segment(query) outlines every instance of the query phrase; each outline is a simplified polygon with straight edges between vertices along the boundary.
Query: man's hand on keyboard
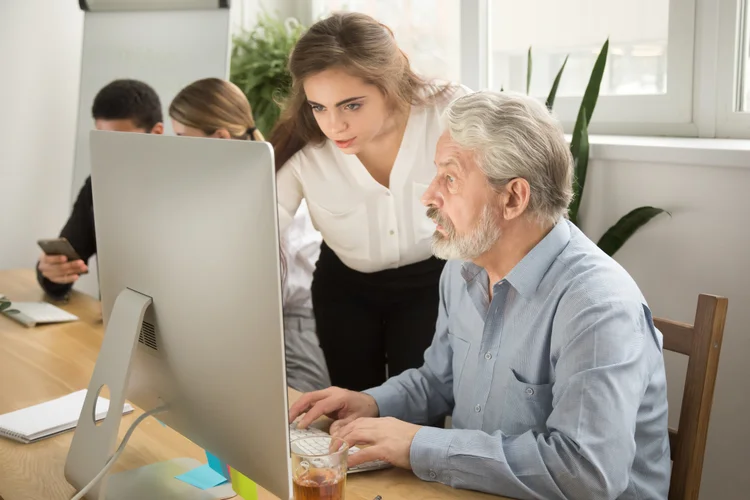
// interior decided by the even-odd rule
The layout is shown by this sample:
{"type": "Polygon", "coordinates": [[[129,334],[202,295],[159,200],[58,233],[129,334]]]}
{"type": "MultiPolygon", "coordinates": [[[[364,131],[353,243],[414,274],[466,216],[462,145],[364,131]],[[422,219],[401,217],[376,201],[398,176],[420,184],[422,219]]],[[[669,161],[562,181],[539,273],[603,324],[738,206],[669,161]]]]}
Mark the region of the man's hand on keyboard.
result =
{"type": "Polygon", "coordinates": [[[359,418],[345,425],[332,435],[341,438],[351,446],[358,445],[369,445],[352,454],[348,458],[348,467],[355,467],[360,464],[374,460],[382,460],[400,468],[410,469],[410,448],[414,437],[422,426],[409,423],[390,417],[384,418],[359,418]]]}
{"type": "MultiPolygon", "coordinates": [[[[297,428],[305,428],[320,417],[325,415],[334,420],[340,420],[344,419],[347,423],[357,418],[364,417],[377,417],[379,413],[375,399],[366,394],[342,389],[337,387],[332,387],[326,389],[305,394],[290,408],[289,415],[290,423],[294,422],[302,413],[306,414],[297,424],[297,428]]],[[[332,426],[332,431],[342,426],[340,425],[332,426]]]]}

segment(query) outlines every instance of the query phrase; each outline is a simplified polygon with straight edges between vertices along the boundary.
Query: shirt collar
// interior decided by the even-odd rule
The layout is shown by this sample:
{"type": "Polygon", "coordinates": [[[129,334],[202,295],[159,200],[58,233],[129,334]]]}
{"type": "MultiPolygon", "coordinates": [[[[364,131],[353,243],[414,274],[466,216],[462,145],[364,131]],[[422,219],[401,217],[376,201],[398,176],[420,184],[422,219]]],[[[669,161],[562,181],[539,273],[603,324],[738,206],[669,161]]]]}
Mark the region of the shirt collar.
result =
{"type": "MultiPolygon", "coordinates": [[[[534,293],[549,268],[569,242],[571,238],[569,223],[567,219],[561,219],[552,229],[507,275],[505,279],[523,296],[528,297],[534,293]]],[[[469,282],[475,279],[484,269],[469,261],[463,263],[461,273],[465,281],[469,282]]]]}

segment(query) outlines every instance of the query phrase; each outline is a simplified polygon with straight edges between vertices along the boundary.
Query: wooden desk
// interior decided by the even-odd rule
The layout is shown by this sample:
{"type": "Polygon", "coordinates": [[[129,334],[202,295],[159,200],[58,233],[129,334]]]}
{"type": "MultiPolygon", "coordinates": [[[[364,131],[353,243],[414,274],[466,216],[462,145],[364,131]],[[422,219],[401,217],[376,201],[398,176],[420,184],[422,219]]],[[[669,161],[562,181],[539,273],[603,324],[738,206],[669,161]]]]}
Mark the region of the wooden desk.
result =
{"type": "MultiPolygon", "coordinates": [[[[5,317],[0,315],[0,414],[56,398],[88,386],[103,336],[103,327],[99,302],[84,294],[74,293],[68,304],[55,304],[81,318],[79,322],[42,326],[28,329],[5,317]]],[[[0,500],[67,500],[75,493],[64,477],[64,466],[73,431],[28,445],[0,438],[0,500]]],[[[371,500],[378,494],[385,500],[420,499],[432,500],[498,498],[473,492],[453,489],[440,484],[423,482],[407,471],[393,469],[382,471],[356,474],[349,477],[347,483],[347,500],[371,500]]],[[[126,449],[114,467],[113,472],[136,468],[147,464],[179,457],[191,457],[205,463],[204,450],[173,430],[150,418],[141,423],[131,438],[126,449]]],[[[0,290],[9,300],[26,301],[44,300],[44,295],[37,285],[33,270],[0,271],[0,290]]],[[[138,410],[124,417],[120,429],[120,440],[133,420],[143,412],[138,410]]],[[[276,498],[266,491],[259,491],[259,497],[264,500],[276,498]]],[[[299,396],[290,390],[290,400],[299,396]]]]}

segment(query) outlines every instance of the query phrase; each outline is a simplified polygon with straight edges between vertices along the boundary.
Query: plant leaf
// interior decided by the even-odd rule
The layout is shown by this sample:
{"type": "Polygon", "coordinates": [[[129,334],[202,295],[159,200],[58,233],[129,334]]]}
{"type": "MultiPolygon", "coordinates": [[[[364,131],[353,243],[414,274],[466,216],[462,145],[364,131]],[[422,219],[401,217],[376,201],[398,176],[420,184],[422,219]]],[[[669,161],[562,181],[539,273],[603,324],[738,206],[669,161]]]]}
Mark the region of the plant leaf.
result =
{"type": "Polygon", "coordinates": [[[565,59],[556,76],[554,80],[553,85],[547,98],[546,104],[547,108],[551,111],[553,107],[556,95],[560,81],[568,59],[569,55],[566,55],[565,59]]]}
{"type": "Polygon", "coordinates": [[[587,124],[591,124],[591,118],[593,114],[593,109],[596,105],[607,57],[609,40],[606,40],[596,61],[584,95],[574,129],[571,144],[571,150],[575,160],[579,148],[581,127],[580,129],[581,120],[585,117],[587,124]],[[585,113],[581,112],[585,107],[585,113]]]}
{"type": "Polygon", "coordinates": [[[671,216],[668,212],[662,209],[649,206],[644,206],[635,209],[625,215],[614,225],[608,229],[598,242],[597,244],[606,254],[610,256],[614,255],[635,232],[656,216],[662,213],[666,213],[671,216]]]}
{"type": "Polygon", "coordinates": [[[578,225],[578,214],[586,180],[589,157],[589,149],[588,123],[586,119],[586,108],[581,106],[579,113],[571,144],[571,151],[574,163],[573,198],[569,207],[569,219],[576,225],[578,225]]]}
{"type": "Polygon", "coordinates": [[[0,301],[0,312],[1,312],[7,309],[11,306],[11,303],[8,301],[2,300],[4,301],[0,301]]]}
{"type": "Polygon", "coordinates": [[[247,97],[252,109],[257,128],[267,137],[280,115],[280,107],[278,101],[288,95],[292,82],[287,66],[289,56],[294,45],[306,28],[296,21],[290,22],[283,21],[263,11],[259,15],[257,24],[252,30],[243,32],[233,37],[231,54],[230,81],[237,85],[247,97]]]}
{"type": "Polygon", "coordinates": [[[528,95],[530,91],[531,80],[532,74],[532,48],[530,45],[527,54],[527,64],[526,87],[526,94],[528,95]]]}
{"type": "Polygon", "coordinates": [[[586,120],[590,125],[592,117],[598,98],[608,55],[609,39],[607,39],[603,45],[595,63],[583,98],[581,106],[586,108],[586,120]]]}

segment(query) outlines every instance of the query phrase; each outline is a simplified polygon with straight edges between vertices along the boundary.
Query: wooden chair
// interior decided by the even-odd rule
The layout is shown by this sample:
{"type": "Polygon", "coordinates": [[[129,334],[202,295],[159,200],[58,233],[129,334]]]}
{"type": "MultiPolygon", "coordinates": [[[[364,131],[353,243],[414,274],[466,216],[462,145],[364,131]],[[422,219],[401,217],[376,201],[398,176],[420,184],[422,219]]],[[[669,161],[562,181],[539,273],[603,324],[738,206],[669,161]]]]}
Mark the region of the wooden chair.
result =
{"type": "Polygon", "coordinates": [[[669,500],[691,500],[698,499],[710,415],[727,310],[728,300],[723,297],[699,294],[694,325],[654,318],[655,325],[663,335],[665,349],[689,356],[678,430],[669,429],[672,465],[669,500]]]}

